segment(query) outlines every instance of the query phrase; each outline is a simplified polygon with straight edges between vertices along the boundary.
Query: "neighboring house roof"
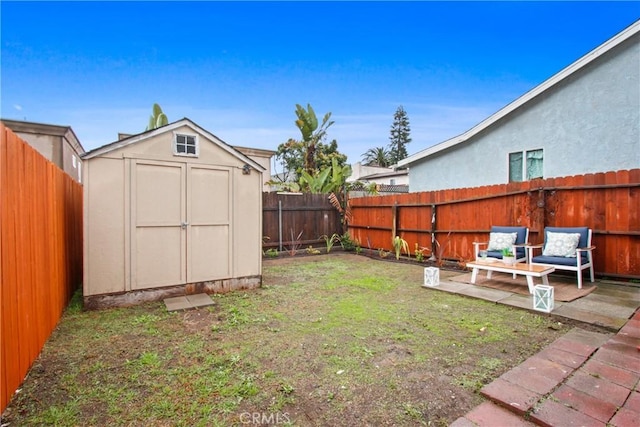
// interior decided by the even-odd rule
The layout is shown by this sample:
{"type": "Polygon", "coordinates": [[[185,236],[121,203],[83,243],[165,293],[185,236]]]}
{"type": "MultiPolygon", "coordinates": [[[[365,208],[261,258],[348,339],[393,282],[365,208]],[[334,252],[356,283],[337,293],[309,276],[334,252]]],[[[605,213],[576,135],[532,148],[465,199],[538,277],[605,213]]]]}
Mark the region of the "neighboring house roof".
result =
{"type": "Polygon", "coordinates": [[[407,169],[404,169],[400,170],[386,172],[372,174],[360,177],[359,180],[365,180],[383,178],[392,177],[396,177],[408,175],[408,171],[407,169]]]}
{"type": "Polygon", "coordinates": [[[76,134],[70,126],[48,124],[7,119],[0,119],[8,128],[15,132],[19,132],[64,137],[78,156],[81,156],[85,151],[76,134]]]}
{"type": "Polygon", "coordinates": [[[542,83],[520,97],[472,128],[460,135],[442,142],[419,152],[404,159],[398,162],[398,167],[407,167],[427,157],[457,145],[465,142],[503,118],[573,74],[604,54],[639,32],[640,32],[640,19],[607,41],[542,83]]]}
{"type": "Polygon", "coordinates": [[[276,152],[276,151],[264,149],[255,148],[239,146],[233,146],[235,149],[247,155],[259,156],[264,157],[270,157],[277,153],[276,152]]]}
{"type": "Polygon", "coordinates": [[[124,137],[124,138],[89,151],[82,156],[83,159],[88,159],[105,154],[110,152],[154,137],[161,134],[175,130],[184,126],[191,128],[195,132],[202,134],[220,148],[230,154],[247,163],[251,166],[260,171],[265,171],[264,167],[241,152],[187,118],[185,118],[158,128],[146,131],[139,134],[124,137]]]}

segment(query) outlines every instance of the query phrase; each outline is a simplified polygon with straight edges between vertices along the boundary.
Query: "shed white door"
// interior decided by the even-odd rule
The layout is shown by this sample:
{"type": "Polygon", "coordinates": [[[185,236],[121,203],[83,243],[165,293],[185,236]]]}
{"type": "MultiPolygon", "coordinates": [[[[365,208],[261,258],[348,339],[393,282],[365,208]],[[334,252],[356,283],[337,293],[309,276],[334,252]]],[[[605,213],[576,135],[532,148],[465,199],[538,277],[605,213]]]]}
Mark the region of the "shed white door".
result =
{"type": "Polygon", "coordinates": [[[180,163],[133,160],[131,178],[131,289],[140,289],[176,285],[230,277],[230,179],[228,169],[180,163]]]}

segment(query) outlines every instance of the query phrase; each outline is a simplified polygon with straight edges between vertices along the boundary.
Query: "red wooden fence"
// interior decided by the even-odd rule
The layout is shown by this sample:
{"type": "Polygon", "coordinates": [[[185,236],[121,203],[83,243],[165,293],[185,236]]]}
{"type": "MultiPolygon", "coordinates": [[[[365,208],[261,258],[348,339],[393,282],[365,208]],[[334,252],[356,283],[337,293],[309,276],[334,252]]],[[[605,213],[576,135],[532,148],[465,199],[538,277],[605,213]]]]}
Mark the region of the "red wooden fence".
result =
{"type": "Polygon", "coordinates": [[[3,411],[58,322],[73,293],[80,286],[82,274],[82,187],[59,168],[47,160],[3,125],[0,124],[1,143],[0,152],[0,252],[1,256],[0,271],[0,412],[3,411]]]}
{"type": "Polygon", "coordinates": [[[350,201],[353,217],[349,230],[364,248],[376,249],[381,248],[390,249],[392,237],[397,234],[406,240],[413,252],[415,243],[428,248],[427,254],[441,245],[443,258],[461,261],[470,260],[473,256],[473,241],[487,241],[491,225],[520,225],[530,227],[530,243],[542,243],[544,226],[587,226],[593,229],[593,243],[597,248],[594,253],[595,272],[605,276],[640,279],[640,169],[557,178],[543,179],[526,182],[489,186],[354,199],[350,201]]]}

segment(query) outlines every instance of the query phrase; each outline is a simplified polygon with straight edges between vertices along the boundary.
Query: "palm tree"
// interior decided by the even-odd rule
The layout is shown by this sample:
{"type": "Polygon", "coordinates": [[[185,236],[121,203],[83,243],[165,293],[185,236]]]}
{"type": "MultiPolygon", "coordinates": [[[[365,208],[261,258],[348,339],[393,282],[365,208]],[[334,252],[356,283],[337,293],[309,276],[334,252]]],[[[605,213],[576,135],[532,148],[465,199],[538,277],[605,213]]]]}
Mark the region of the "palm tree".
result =
{"type": "Polygon", "coordinates": [[[362,155],[365,166],[374,166],[387,167],[391,164],[390,157],[390,152],[384,147],[376,147],[368,150],[362,155]]]}

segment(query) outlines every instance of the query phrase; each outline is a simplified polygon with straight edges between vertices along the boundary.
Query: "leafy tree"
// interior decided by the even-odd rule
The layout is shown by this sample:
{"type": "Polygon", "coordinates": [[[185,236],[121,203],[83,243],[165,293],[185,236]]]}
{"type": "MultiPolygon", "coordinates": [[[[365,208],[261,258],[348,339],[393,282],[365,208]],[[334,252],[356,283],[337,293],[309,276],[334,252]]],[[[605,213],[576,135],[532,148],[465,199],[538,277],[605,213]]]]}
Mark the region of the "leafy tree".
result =
{"type": "Polygon", "coordinates": [[[370,166],[374,166],[387,167],[391,164],[390,157],[390,153],[388,149],[384,147],[376,147],[368,150],[362,155],[365,165],[370,166]]]}
{"type": "Polygon", "coordinates": [[[411,142],[409,121],[407,113],[401,105],[396,111],[394,115],[394,120],[390,132],[390,142],[389,147],[391,164],[395,164],[399,161],[407,157],[407,152],[406,145],[411,142]]]}
{"type": "Polygon", "coordinates": [[[154,103],[152,109],[152,115],[150,116],[148,125],[146,131],[158,128],[167,124],[168,124],[168,120],[167,116],[163,113],[162,108],[156,103],[154,103]]]}
{"type": "Polygon", "coordinates": [[[320,126],[313,108],[308,103],[307,110],[297,104],[295,112],[298,118],[294,123],[301,130],[302,140],[291,139],[279,145],[276,154],[276,160],[283,164],[284,170],[284,181],[298,180],[304,171],[312,176],[318,172],[332,166],[334,157],[340,166],[344,166],[347,160],[347,156],[338,151],[338,142],[334,139],[328,144],[324,142],[326,138],[326,131],[334,122],[330,120],[331,113],[326,113],[320,126]]]}

